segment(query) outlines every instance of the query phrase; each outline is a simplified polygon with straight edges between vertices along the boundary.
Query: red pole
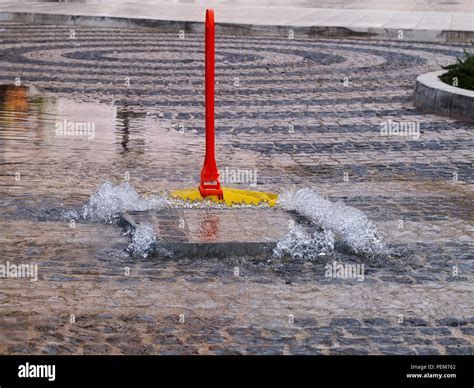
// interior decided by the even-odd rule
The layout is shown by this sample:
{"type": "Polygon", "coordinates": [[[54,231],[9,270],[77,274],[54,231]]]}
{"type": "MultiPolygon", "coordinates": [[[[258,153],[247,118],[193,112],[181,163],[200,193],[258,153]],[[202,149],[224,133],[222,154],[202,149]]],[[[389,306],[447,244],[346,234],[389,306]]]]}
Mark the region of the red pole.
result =
{"type": "Polygon", "coordinates": [[[215,83],[214,78],[215,54],[215,39],[214,12],[211,8],[206,10],[205,35],[205,115],[206,137],[206,150],[204,164],[201,173],[201,180],[199,188],[202,197],[213,195],[222,200],[223,194],[219,180],[219,175],[215,159],[214,145],[215,141],[214,130],[214,87],[215,83]]]}

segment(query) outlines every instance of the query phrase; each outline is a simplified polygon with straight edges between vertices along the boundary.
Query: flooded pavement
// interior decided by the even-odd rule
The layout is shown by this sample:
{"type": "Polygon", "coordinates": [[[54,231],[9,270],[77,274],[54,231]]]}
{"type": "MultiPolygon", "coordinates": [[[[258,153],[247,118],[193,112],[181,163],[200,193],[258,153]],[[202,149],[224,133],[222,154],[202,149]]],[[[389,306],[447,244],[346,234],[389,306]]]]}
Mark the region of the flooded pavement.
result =
{"type": "MultiPolygon", "coordinates": [[[[297,211],[356,246],[353,238],[372,238],[374,229],[389,249],[381,255],[367,255],[342,245],[313,254],[319,234],[309,243],[295,231],[280,255],[198,258],[132,255],[127,249],[131,241],[114,220],[116,211],[133,210],[113,191],[97,202],[95,217],[84,217],[84,206],[91,205],[91,195],[107,181],[130,183],[127,200],[136,207],[162,208],[162,201],[148,202],[146,194],[196,186],[204,152],[202,35],[158,34],[152,30],[122,30],[0,23],[0,251],[3,265],[38,265],[38,278],[0,278],[0,353],[5,354],[30,353],[45,354],[282,354],[474,354],[473,255],[474,240],[472,167],[473,159],[472,125],[433,115],[423,115],[411,104],[415,76],[453,61],[464,46],[347,40],[309,40],[220,36],[216,43],[216,154],[220,171],[251,171],[257,182],[241,179],[226,183],[241,188],[281,193],[311,187],[309,202],[287,201],[287,211],[297,211]],[[396,122],[415,126],[416,131],[404,137],[380,131],[396,122]],[[337,276],[337,265],[354,265],[355,276],[337,276]]],[[[258,223],[249,215],[247,234],[258,223]]]]}

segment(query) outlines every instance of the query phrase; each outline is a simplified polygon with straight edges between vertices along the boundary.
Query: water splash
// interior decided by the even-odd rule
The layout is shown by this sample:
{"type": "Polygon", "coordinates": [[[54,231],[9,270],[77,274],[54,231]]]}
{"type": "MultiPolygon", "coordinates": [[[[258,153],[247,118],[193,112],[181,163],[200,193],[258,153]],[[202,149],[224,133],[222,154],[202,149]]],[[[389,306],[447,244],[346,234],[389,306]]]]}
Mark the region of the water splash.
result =
{"type": "Polygon", "coordinates": [[[173,208],[194,209],[230,209],[228,208],[236,209],[261,208],[266,209],[270,208],[268,203],[262,202],[258,205],[241,203],[234,203],[231,205],[227,205],[224,201],[216,202],[209,199],[205,199],[194,201],[184,200],[176,198],[170,197],[169,200],[169,206],[173,208]]]}
{"type": "Polygon", "coordinates": [[[159,195],[141,196],[130,183],[126,182],[115,185],[107,180],[90,196],[89,201],[82,209],[81,215],[84,220],[113,222],[119,213],[126,211],[140,211],[160,209],[168,205],[168,199],[159,195]]]}
{"type": "Polygon", "coordinates": [[[132,241],[129,245],[127,249],[132,255],[139,255],[145,258],[147,257],[152,247],[156,240],[156,233],[152,224],[145,222],[138,225],[132,232],[132,241]]]}
{"type": "Polygon", "coordinates": [[[334,251],[335,235],[332,231],[328,230],[311,232],[309,233],[300,226],[295,226],[280,240],[278,241],[277,245],[273,251],[273,255],[280,258],[286,255],[288,255],[297,260],[315,260],[330,254],[334,251]]]}
{"type": "Polygon", "coordinates": [[[385,254],[387,249],[382,237],[378,235],[376,227],[367,217],[363,212],[357,209],[340,202],[335,203],[325,199],[309,188],[305,188],[295,191],[289,191],[279,196],[279,205],[284,209],[288,211],[295,211],[302,215],[325,230],[332,231],[337,237],[342,239],[350,248],[356,254],[370,257],[385,254]]]}

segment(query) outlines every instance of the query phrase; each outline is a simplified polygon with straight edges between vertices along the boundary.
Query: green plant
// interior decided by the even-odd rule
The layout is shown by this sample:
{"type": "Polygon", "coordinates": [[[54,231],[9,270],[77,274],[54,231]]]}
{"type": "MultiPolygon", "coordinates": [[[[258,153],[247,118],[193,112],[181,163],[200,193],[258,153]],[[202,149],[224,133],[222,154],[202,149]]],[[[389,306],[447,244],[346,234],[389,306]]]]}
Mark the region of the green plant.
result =
{"type": "Polygon", "coordinates": [[[465,58],[457,58],[457,62],[446,66],[442,66],[442,68],[449,71],[439,77],[443,82],[452,86],[456,86],[463,89],[474,90],[474,54],[470,53],[464,48],[465,58]]]}

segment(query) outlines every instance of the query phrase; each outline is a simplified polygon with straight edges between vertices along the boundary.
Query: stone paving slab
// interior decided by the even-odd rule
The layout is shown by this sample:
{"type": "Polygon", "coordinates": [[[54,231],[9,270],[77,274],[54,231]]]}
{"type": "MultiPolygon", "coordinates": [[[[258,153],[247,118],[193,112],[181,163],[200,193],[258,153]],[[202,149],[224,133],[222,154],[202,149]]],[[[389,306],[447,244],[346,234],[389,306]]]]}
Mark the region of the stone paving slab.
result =
{"type": "MultiPolygon", "coordinates": [[[[216,15],[217,31],[236,34],[264,33],[288,36],[288,30],[293,29],[295,34],[302,36],[322,35],[329,36],[362,36],[386,39],[399,39],[398,30],[408,30],[404,40],[439,41],[455,41],[468,42],[474,35],[474,8],[464,5],[466,13],[452,12],[408,11],[392,10],[362,9],[307,8],[284,6],[274,7],[264,6],[213,4],[216,15]]],[[[138,25],[146,25],[151,27],[177,30],[183,28],[189,31],[201,31],[203,25],[204,11],[210,5],[178,3],[127,3],[119,2],[95,4],[60,3],[23,3],[5,2],[0,4],[0,20],[21,22],[54,23],[108,27],[132,27],[138,25]]]]}

